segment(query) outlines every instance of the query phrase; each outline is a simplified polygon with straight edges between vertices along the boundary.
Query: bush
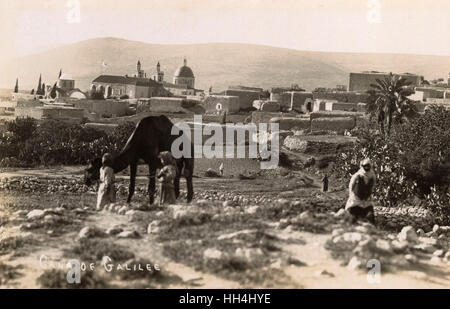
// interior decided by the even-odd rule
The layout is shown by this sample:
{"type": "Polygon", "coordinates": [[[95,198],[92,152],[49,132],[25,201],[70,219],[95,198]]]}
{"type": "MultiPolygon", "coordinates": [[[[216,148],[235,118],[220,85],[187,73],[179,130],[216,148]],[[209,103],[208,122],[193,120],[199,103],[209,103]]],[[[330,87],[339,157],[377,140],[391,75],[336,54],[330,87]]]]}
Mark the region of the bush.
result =
{"type": "Polygon", "coordinates": [[[73,125],[58,121],[52,120],[45,121],[34,129],[30,136],[29,124],[26,125],[19,119],[8,125],[14,132],[8,132],[0,141],[0,165],[7,167],[15,166],[18,167],[44,165],[47,166],[51,165],[64,164],[70,165],[85,164],[91,159],[102,156],[106,151],[116,155],[121,151],[135,127],[134,123],[126,123],[118,126],[112,133],[108,134],[102,131],[80,125],[73,125]]]}
{"type": "Polygon", "coordinates": [[[359,169],[359,163],[365,156],[372,160],[377,177],[377,185],[374,192],[374,198],[384,206],[394,206],[404,201],[409,197],[416,195],[425,199],[429,208],[436,214],[437,221],[443,224],[450,224],[449,172],[450,150],[448,146],[450,142],[450,129],[448,125],[450,117],[450,110],[435,106],[430,108],[422,115],[409,122],[397,125],[391,137],[386,138],[373,129],[367,126],[353,130],[352,134],[357,136],[358,140],[354,148],[343,152],[338,156],[333,170],[336,175],[348,181],[353,173],[359,169]]]}

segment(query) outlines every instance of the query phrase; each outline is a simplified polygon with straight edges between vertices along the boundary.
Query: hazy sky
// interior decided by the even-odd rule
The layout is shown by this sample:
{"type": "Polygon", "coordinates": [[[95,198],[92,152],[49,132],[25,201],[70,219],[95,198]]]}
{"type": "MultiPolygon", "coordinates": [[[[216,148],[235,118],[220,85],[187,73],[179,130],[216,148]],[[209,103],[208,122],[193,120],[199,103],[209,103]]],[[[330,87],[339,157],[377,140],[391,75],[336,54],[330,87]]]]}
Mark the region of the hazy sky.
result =
{"type": "Polygon", "coordinates": [[[97,37],[115,37],[152,43],[177,43],[239,42],[259,44],[303,50],[429,54],[450,55],[450,0],[423,1],[419,0],[263,0],[130,0],[123,1],[103,0],[23,0],[5,1],[1,0],[0,9],[2,44],[2,55],[11,57],[35,53],[61,45],[97,37]],[[68,15],[76,11],[72,5],[80,3],[80,23],[70,23],[68,15]]]}

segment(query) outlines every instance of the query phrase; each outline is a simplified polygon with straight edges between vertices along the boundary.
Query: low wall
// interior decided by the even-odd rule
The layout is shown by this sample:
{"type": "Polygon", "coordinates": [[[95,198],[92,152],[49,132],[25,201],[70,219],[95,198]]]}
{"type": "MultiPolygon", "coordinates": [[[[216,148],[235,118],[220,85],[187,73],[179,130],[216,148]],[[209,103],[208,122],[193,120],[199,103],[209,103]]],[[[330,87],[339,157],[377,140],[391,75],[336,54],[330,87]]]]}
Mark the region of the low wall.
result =
{"type": "Polygon", "coordinates": [[[235,96],[230,96],[210,95],[212,96],[207,96],[202,103],[203,107],[205,108],[206,112],[218,112],[221,110],[229,112],[227,113],[234,112],[238,112],[240,108],[239,101],[239,97],[235,96]]]}
{"type": "Polygon", "coordinates": [[[350,92],[314,92],[313,95],[313,99],[316,100],[316,99],[321,100],[333,100],[341,102],[350,103],[357,103],[361,102],[363,103],[367,103],[370,96],[370,95],[366,93],[350,92]]]}
{"type": "Polygon", "coordinates": [[[364,113],[358,112],[337,111],[336,111],[317,111],[319,112],[314,112],[309,114],[310,119],[312,120],[318,118],[334,118],[347,117],[351,117],[355,118],[364,116],[364,113]]]}
{"type": "Polygon", "coordinates": [[[15,112],[15,117],[30,117],[39,120],[50,119],[54,119],[65,120],[73,122],[80,122],[84,118],[85,112],[83,109],[58,107],[16,107],[15,112]]]}
{"type": "Polygon", "coordinates": [[[71,104],[76,108],[84,109],[89,113],[95,113],[100,116],[105,115],[112,117],[119,117],[124,116],[128,114],[129,107],[129,103],[127,101],[105,100],[71,100],[67,102],[71,104]]]}
{"type": "Polygon", "coordinates": [[[271,123],[278,123],[279,125],[279,129],[282,130],[293,130],[291,129],[303,130],[310,129],[311,123],[309,118],[287,117],[282,118],[276,117],[270,120],[271,123]]]}
{"type": "Polygon", "coordinates": [[[326,102],[325,106],[325,110],[328,111],[338,111],[336,110],[343,111],[357,111],[358,107],[358,103],[354,103],[336,102],[326,102]]]}
{"type": "Polygon", "coordinates": [[[251,122],[256,123],[254,124],[265,123],[269,123],[269,121],[273,118],[277,117],[281,118],[290,117],[294,117],[298,116],[297,114],[293,113],[271,112],[254,111],[251,115],[251,122]]]}
{"type": "Polygon", "coordinates": [[[336,117],[332,118],[316,118],[311,120],[311,131],[340,131],[349,130],[353,129],[356,125],[356,119],[353,117],[336,117]]]}
{"type": "Polygon", "coordinates": [[[144,101],[140,99],[137,104],[136,113],[147,112],[158,112],[165,113],[163,112],[172,113],[191,113],[186,109],[192,107],[201,102],[182,98],[160,97],[153,97],[144,101]]]}

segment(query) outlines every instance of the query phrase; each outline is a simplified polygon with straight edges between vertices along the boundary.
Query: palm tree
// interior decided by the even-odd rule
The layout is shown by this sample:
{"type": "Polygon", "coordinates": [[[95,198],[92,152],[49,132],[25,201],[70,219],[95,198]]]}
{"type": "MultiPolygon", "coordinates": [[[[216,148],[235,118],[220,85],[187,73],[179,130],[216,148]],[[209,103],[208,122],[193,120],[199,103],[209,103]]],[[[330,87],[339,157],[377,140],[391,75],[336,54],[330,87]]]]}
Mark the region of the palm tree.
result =
{"type": "Polygon", "coordinates": [[[416,114],[417,110],[412,101],[407,97],[415,92],[408,86],[412,83],[399,76],[396,76],[391,73],[384,80],[376,79],[376,84],[369,85],[374,89],[369,92],[374,100],[371,105],[369,102],[369,113],[376,114],[381,133],[385,135],[385,122],[387,126],[387,134],[389,137],[393,119],[399,122],[416,114]]]}

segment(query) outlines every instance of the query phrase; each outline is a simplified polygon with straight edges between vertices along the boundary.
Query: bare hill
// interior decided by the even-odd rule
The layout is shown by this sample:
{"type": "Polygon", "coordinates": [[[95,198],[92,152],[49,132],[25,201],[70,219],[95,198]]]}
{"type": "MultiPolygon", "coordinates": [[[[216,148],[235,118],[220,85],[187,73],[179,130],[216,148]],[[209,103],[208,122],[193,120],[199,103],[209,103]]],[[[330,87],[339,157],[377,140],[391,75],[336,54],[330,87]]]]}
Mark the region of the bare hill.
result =
{"type": "Polygon", "coordinates": [[[352,71],[372,70],[419,73],[430,79],[447,76],[450,69],[450,57],[438,56],[387,54],[366,54],[311,52],[257,45],[224,43],[184,45],[169,45],[151,44],[114,38],[101,38],[79,42],[34,55],[19,58],[3,66],[4,70],[0,77],[0,87],[14,87],[15,78],[19,77],[20,89],[36,88],[39,74],[42,73],[44,82],[50,84],[55,81],[61,68],[76,79],[76,86],[84,90],[88,88],[91,81],[102,72],[109,74],[134,74],[137,60],[141,60],[148,77],[155,73],[156,64],[159,60],[166,80],[171,81],[175,70],[181,64],[184,56],[188,58],[188,64],[193,70],[196,77],[196,88],[205,89],[212,85],[214,90],[224,90],[229,85],[241,84],[269,88],[275,86],[287,86],[295,82],[309,90],[319,86],[332,87],[338,84],[348,84],[348,73],[352,71]],[[101,65],[104,60],[107,64],[106,69],[101,65]]]}

